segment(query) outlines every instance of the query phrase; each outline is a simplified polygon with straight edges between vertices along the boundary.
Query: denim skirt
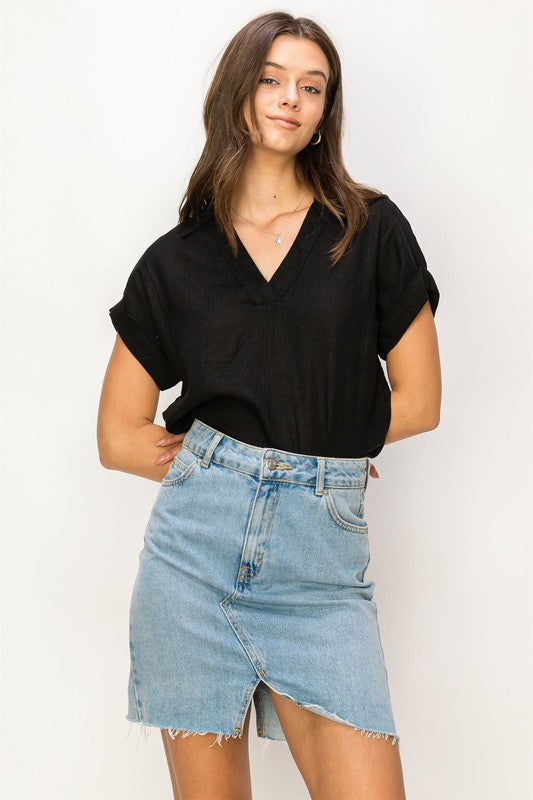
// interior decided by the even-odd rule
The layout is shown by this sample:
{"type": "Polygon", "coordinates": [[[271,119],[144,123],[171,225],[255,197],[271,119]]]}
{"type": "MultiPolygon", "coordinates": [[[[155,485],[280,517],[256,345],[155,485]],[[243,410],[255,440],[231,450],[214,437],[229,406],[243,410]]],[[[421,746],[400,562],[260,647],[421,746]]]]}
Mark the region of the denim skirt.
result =
{"type": "Polygon", "coordinates": [[[374,581],[364,579],[371,553],[364,504],[370,458],[330,458],[254,446],[231,437],[195,418],[161,484],[147,523],[131,600],[129,622],[130,660],[127,721],[139,723],[146,737],[149,728],[167,729],[171,736],[216,733],[215,745],[225,738],[242,736],[246,713],[253,699],[258,738],[285,741],[285,736],[270,695],[270,689],[315,713],[355,729],[368,736],[389,738],[398,743],[373,593],[374,581]]]}

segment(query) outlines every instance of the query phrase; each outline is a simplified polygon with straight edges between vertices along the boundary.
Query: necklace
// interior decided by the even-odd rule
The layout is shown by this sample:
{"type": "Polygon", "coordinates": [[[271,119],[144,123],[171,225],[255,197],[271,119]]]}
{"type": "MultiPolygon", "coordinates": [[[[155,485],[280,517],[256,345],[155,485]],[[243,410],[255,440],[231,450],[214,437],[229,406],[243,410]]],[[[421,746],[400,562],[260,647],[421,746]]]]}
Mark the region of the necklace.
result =
{"type": "MultiPolygon", "coordinates": [[[[259,228],[252,222],[241,215],[233,208],[234,213],[252,225],[258,230],[272,236],[274,236],[276,244],[281,244],[282,242],[281,234],[285,225],[289,219],[289,217],[286,218],[279,232],[277,233],[272,233],[259,228]]],[[[300,199],[297,205],[292,214],[294,214],[297,209],[305,196],[305,192],[300,199]]]]}

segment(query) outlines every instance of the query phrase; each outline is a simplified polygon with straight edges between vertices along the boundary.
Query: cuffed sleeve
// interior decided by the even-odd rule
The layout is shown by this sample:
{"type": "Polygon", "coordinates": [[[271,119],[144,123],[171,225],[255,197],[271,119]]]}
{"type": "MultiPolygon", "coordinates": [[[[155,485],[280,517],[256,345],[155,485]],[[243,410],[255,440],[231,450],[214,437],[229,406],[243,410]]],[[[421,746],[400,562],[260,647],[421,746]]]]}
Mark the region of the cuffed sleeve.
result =
{"type": "Polygon", "coordinates": [[[170,388],[180,381],[171,360],[171,349],[161,332],[165,330],[163,301],[150,272],[150,262],[146,252],[136,264],[129,276],[121,299],[108,310],[114,327],[128,348],[154,380],[160,390],[170,388]]]}
{"type": "Polygon", "coordinates": [[[428,269],[426,261],[409,222],[397,206],[389,200],[388,212],[381,222],[377,271],[378,353],[383,360],[387,354],[397,343],[425,303],[429,300],[432,313],[435,315],[440,295],[435,279],[428,269]]]}

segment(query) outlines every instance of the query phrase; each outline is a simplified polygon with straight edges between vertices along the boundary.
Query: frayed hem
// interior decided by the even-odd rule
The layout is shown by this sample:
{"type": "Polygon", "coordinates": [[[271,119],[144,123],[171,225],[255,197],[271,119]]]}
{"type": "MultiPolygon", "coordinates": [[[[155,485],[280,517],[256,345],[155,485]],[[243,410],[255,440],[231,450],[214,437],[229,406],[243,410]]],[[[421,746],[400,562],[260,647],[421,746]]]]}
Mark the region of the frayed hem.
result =
{"type": "Polygon", "coordinates": [[[393,734],[389,734],[355,727],[353,728],[356,732],[359,731],[363,735],[369,738],[382,738],[386,740],[391,739],[391,744],[393,745],[398,744],[399,748],[399,736],[393,734]]]}
{"type": "Polygon", "coordinates": [[[262,678],[267,686],[277,693],[291,700],[297,705],[332,720],[336,721],[348,726],[352,727],[354,731],[359,732],[364,736],[371,738],[382,738],[386,740],[391,739],[393,745],[397,744],[400,748],[400,738],[397,734],[385,733],[359,727],[317,704],[308,704],[300,702],[291,696],[278,690],[262,678]]]}
{"type": "Polygon", "coordinates": [[[242,738],[242,734],[226,734],[207,731],[203,732],[197,731],[191,731],[180,729],[164,728],[168,731],[170,738],[175,739],[181,732],[181,738],[184,738],[190,735],[205,735],[212,733],[216,736],[215,741],[208,747],[212,747],[216,744],[222,745],[222,738],[226,739],[231,738],[242,738]]]}
{"type": "MultiPolygon", "coordinates": [[[[365,729],[354,725],[350,722],[316,704],[309,704],[301,703],[291,698],[290,698],[300,706],[309,710],[317,709],[327,718],[351,727],[355,731],[368,738],[382,738],[386,740],[391,739],[392,741],[392,745],[398,744],[399,748],[399,736],[392,734],[365,729]]],[[[284,696],[290,697],[288,694],[284,696]]]]}
{"type": "Polygon", "coordinates": [[[231,738],[242,738],[242,732],[239,734],[229,734],[221,732],[209,731],[196,731],[152,725],[139,720],[129,720],[130,726],[129,731],[134,724],[147,740],[153,729],[163,730],[167,731],[171,739],[174,739],[181,734],[181,739],[194,734],[204,736],[210,734],[216,736],[215,741],[208,747],[212,747],[216,744],[222,747],[222,738],[226,739],[231,738]]]}

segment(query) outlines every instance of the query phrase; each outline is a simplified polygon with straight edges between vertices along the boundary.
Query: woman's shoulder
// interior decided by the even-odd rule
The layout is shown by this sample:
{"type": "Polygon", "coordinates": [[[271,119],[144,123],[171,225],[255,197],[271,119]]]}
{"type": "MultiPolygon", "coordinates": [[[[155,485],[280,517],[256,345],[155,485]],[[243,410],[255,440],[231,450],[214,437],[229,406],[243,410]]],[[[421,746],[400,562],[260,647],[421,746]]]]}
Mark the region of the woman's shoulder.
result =
{"type": "Polygon", "coordinates": [[[389,197],[391,196],[385,194],[376,198],[371,198],[368,204],[369,217],[371,216],[376,219],[391,219],[401,213],[399,208],[395,202],[389,197]]]}
{"type": "Polygon", "coordinates": [[[209,213],[202,211],[199,217],[191,217],[179,222],[170,229],[161,234],[146,247],[143,256],[146,265],[156,269],[171,265],[175,265],[176,261],[176,256],[189,250],[189,242],[185,241],[187,237],[208,221],[209,213]]]}
{"type": "Polygon", "coordinates": [[[368,209],[369,211],[369,216],[380,222],[391,224],[397,223],[401,226],[409,224],[405,215],[396,202],[388,195],[383,195],[370,201],[368,209]]]}

